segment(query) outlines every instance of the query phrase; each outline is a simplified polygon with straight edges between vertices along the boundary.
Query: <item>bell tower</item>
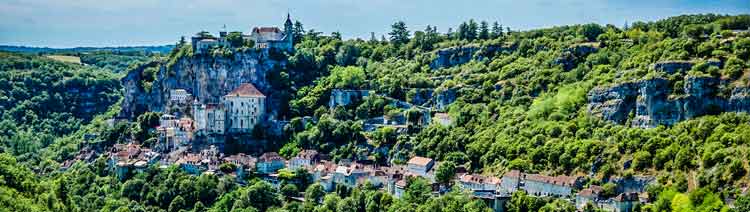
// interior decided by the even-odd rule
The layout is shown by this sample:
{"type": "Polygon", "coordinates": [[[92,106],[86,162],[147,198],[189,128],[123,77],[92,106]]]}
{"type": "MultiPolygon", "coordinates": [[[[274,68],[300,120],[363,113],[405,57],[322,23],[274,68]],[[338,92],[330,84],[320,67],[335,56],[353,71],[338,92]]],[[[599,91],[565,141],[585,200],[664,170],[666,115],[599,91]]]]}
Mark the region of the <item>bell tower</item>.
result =
{"type": "Polygon", "coordinates": [[[294,37],[293,24],[291,20],[290,15],[291,14],[287,13],[287,18],[284,24],[284,27],[285,41],[287,44],[289,49],[291,50],[293,47],[293,41],[294,37]]]}

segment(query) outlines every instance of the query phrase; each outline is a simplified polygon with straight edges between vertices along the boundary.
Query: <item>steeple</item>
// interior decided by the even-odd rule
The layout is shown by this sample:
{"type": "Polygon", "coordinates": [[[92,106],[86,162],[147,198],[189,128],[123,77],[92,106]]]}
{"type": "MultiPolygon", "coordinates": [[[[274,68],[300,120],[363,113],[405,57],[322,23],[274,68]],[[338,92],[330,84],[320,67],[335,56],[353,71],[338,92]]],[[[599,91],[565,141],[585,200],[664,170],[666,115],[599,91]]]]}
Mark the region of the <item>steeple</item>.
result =
{"type": "Polygon", "coordinates": [[[285,22],[285,28],[288,26],[292,26],[292,22],[290,16],[289,12],[288,14],[287,12],[287,18],[285,22]]]}
{"type": "Polygon", "coordinates": [[[285,37],[284,39],[286,42],[287,49],[293,49],[294,41],[294,33],[293,24],[289,13],[287,13],[287,18],[284,24],[284,31],[285,37]]]}

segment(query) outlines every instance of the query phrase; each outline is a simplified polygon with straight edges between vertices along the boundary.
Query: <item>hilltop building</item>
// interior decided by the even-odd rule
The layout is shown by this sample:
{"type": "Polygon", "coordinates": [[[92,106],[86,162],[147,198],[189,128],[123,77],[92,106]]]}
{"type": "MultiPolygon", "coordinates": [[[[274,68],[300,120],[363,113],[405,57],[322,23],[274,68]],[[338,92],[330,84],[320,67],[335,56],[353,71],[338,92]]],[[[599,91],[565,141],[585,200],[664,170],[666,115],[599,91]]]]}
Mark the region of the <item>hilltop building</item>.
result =
{"type": "MultiPolygon", "coordinates": [[[[254,48],[263,49],[267,49],[271,48],[288,51],[293,51],[293,24],[290,15],[287,13],[287,18],[284,24],[284,29],[282,30],[277,27],[253,27],[250,32],[250,34],[242,34],[242,38],[246,41],[254,41],[254,48]]],[[[211,48],[218,47],[231,47],[231,43],[227,39],[228,32],[220,30],[218,38],[204,31],[198,33],[190,39],[194,54],[206,54],[211,48]]]]}

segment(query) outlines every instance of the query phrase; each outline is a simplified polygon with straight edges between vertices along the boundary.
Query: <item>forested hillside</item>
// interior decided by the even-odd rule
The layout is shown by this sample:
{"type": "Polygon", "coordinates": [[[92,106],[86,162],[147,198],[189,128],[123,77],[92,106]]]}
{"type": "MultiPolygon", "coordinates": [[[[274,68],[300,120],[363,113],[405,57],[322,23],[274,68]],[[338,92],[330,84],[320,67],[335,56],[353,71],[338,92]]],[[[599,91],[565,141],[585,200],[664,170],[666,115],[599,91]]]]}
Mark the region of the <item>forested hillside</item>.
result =
{"type": "MultiPolygon", "coordinates": [[[[464,168],[469,172],[499,176],[511,170],[545,174],[583,176],[586,186],[599,185],[612,192],[611,177],[654,176],[657,182],[648,188],[648,204],[637,206],[638,211],[749,211],[750,115],[730,107],[717,107],[673,118],[674,124],[641,125],[642,121],[656,120],[672,106],[658,108],[644,115],[636,110],[610,113],[598,106],[597,92],[630,83],[663,80],[665,101],[674,101],[691,96],[694,90],[711,90],[709,97],[742,100],[750,83],[750,16],[685,15],[652,22],[635,22],[627,26],[587,24],[519,31],[495,23],[468,21],[451,30],[428,26],[423,30],[408,29],[403,21],[392,24],[392,31],[380,38],[343,40],[338,32],[327,35],[303,28],[302,23],[295,23],[295,52],[277,56],[289,62],[268,74],[269,83],[289,105],[279,109],[278,117],[290,118],[281,137],[262,135],[284,145],[270,149],[290,158],[303,149],[313,149],[329,154],[334,161],[369,158],[378,163],[403,163],[412,156],[423,156],[464,168]],[[348,104],[332,105],[332,95],[346,90],[370,90],[374,94],[348,104]],[[364,130],[367,120],[380,117],[405,120],[404,128],[388,126],[371,131],[364,130]],[[655,64],[669,62],[691,62],[691,66],[669,69],[655,64]],[[717,81],[692,88],[697,76],[717,81]],[[434,116],[445,113],[451,124],[437,124],[434,116]],[[423,123],[425,116],[433,117],[431,123],[423,123]],[[619,112],[622,119],[608,119],[619,112]]],[[[120,67],[125,63],[95,62],[97,68],[58,62],[36,56],[2,53],[0,57],[0,151],[0,209],[11,211],[459,211],[490,211],[483,202],[457,190],[433,197],[429,183],[420,178],[410,179],[402,199],[368,186],[354,188],[338,187],[334,193],[325,194],[320,185],[311,183],[306,172],[281,172],[282,186],[278,191],[256,177],[244,185],[235,184],[231,176],[191,175],[174,166],[163,168],[155,167],[121,180],[108,168],[106,155],[90,163],[80,162],[61,170],[61,164],[87,145],[110,145],[132,139],[146,141],[159,117],[147,111],[132,123],[104,124],[119,110],[120,76],[105,68],[120,67]],[[96,142],[84,142],[84,134],[99,134],[96,142]],[[304,191],[303,202],[290,198],[304,191]]],[[[507,211],[575,211],[575,206],[564,200],[515,192],[506,206],[507,211]]],[[[632,97],[613,91],[601,94],[610,98],[601,105],[610,106],[629,101],[651,108],[658,98],[632,97]]],[[[190,45],[181,43],[163,63],[191,56],[190,45]]],[[[217,49],[211,57],[231,57],[232,49],[217,49]]]]}

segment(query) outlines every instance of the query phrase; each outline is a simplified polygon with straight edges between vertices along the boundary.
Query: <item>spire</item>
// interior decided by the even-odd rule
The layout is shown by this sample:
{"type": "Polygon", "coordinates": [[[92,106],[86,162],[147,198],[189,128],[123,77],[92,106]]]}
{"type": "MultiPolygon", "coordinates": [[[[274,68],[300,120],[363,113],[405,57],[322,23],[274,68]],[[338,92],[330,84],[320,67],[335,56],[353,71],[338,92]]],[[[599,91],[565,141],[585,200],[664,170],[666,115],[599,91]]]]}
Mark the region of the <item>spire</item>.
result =
{"type": "Polygon", "coordinates": [[[285,25],[287,25],[291,26],[292,24],[291,17],[290,19],[290,14],[288,11],[287,16],[287,18],[285,22],[285,25]]]}

